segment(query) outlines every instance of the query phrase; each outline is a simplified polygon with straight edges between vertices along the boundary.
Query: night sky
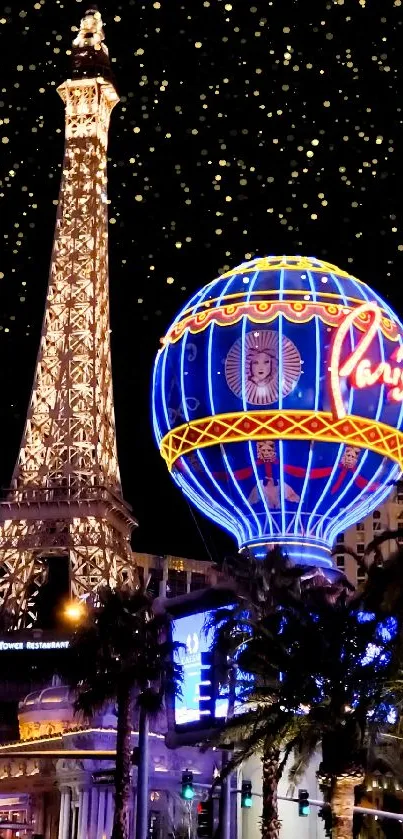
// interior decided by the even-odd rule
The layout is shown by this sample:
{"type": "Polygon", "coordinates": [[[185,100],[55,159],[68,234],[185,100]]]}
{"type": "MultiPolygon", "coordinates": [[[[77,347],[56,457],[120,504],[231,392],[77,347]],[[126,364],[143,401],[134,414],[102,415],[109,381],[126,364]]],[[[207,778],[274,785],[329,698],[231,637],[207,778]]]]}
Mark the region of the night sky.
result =
{"type": "MultiPolygon", "coordinates": [[[[122,101],[113,113],[109,145],[110,253],[112,349],[118,443],[124,493],[140,522],[132,544],[136,550],[215,559],[232,545],[228,537],[191,510],[172,482],[153,442],[149,410],[151,370],[160,339],[177,310],[192,293],[223,270],[260,254],[299,253],[326,259],[373,285],[402,313],[403,223],[403,127],[403,0],[272,0],[231,0],[163,0],[151,2],[105,0],[99,5],[122,101]]],[[[14,0],[0,10],[0,396],[0,485],[9,486],[29,399],[44,306],[63,151],[64,112],[55,88],[69,73],[69,48],[80,18],[89,4],[80,0],[14,0]]]]}

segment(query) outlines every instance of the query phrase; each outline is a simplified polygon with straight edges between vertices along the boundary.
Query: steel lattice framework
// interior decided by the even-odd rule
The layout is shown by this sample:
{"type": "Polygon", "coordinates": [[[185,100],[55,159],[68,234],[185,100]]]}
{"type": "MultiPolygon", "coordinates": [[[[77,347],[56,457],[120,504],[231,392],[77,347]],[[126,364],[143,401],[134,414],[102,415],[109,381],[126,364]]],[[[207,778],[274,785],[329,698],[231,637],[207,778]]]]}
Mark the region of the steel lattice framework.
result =
{"type": "Polygon", "coordinates": [[[130,533],[135,522],[122,496],[116,444],[110,348],[106,174],[108,129],[111,111],[119,99],[111,77],[107,50],[103,43],[102,22],[99,13],[86,13],[73,48],[73,77],[57,89],[65,104],[66,124],[66,144],[48,292],[34,383],[21,448],[13,476],[11,489],[0,506],[0,593],[6,606],[15,616],[15,626],[30,625],[35,615],[35,596],[45,575],[44,557],[69,556],[71,596],[81,597],[92,593],[105,582],[115,583],[135,570],[130,544],[130,533]]]}

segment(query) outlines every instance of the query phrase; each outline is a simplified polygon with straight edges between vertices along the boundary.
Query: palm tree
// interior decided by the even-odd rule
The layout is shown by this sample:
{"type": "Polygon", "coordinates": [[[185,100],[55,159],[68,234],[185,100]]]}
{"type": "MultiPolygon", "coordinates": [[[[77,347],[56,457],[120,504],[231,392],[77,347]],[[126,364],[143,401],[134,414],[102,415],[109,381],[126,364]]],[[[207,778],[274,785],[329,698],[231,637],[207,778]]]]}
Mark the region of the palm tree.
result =
{"type": "Polygon", "coordinates": [[[241,570],[236,562],[228,571],[236,580],[237,602],[235,608],[219,611],[214,619],[216,649],[228,658],[230,666],[236,669],[238,699],[243,705],[243,713],[228,721],[220,743],[233,740],[238,749],[227,771],[258,750],[263,754],[263,802],[262,839],[277,839],[279,832],[277,804],[277,784],[289,755],[296,753],[290,779],[295,784],[314,753],[322,744],[323,758],[321,772],[324,780],[330,784],[329,793],[334,819],[334,839],[351,838],[355,786],[363,780],[366,738],[371,727],[379,724],[387,715],[388,698],[385,686],[393,665],[392,651],[396,646],[397,630],[396,621],[381,594],[386,588],[386,571],[382,582],[378,577],[378,598],[369,611],[366,605],[371,588],[355,593],[343,577],[330,584],[320,571],[313,574],[292,565],[276,551],[259,563],[252,557],[243,558],[241,570]]]}
{"type": "MultiPolygon", "coordinates": [[[[284,669],[284,656],[288,654],[284,636],[285,626],[295,628],[306,612],[301,594],[304,584],[305,569],[294,567],[278,550],[270,552],[264,561],[257,561],[252,554],[243,553],[242,557],[230,558],[223,566],[224,575],[234,584],[237,602],[235,608],[220,609],[210,618],[215,631],[215,650],[217,655],[228,662],[228,669],[234,678],[237,697],[243,704],[243,714],[227,721],[226,730],[220,739],[223,745],[229,739],[235,742],[239,748],[225,770],[230,771],[257,751],[261,751],[263,763],[263,797],[262,834],[265,839],[277,839],[280,827],[277,804],[277,786],[295,736],[295,716],[293,706],[286,706],[280,697],[280,674],[284,669]],[[282,758],[281,749],[286,750],[282,758]]],[[[228,673],[223,668],[222,681],[228,680],[228,673]]],[[[328,593],[334,595],[334,587],[327,586],[328,593]]]]}
{"type": "MultiPolygon", "coordinates": [[[[359,556],[347,548],[347,552],[353,555],[357,563],[368,576],[348,605],[352,614],[364,620],[373,638],[368,637],[368,646],[364,661],[368,660],[368,652],[374,654],[370,684],[371,694],[366,698],[363,694],[364,681],[360,686],[361,671],[355,675],[361,691],[355,704],[354,715],[359,724],[359,732],[349,731],[348,726],[341,730],[337,726],[323,738],[323,764],[329,775],[332,806],[335,824],[332,835],[337,839],[352,836],[352,809],[354,802],[354,788],[361,770],[358,762],[351,759],[360,752],[354,749],[354,743],[358,743],[366,768],[381,760],[385,764],[384,756],[379,748],[378,736],[385,723],[390,721],[403,705],[402,672],[403,650],[403,552],[400,548],[385,560],[380,549],[383,543],[402,536],[402,530],[386,532],[376,537],[367,547],[363,556],[359,556]]],[[[394,761],[394,771],[401,773],[401,767],[394,761]]],[[[365,671],[366,667],[361,657],[359,670],[365,671]]]]}
{"type": "MultiPolygon", "coordinates": [[[[105,586],[99,590],[97,607],[88,609],[85,619],[74,634],[67,666],[63,672],[75,694],[75,709],[90,718],[108,703],[116,699],[117,713],[116,766],[115,777],[115,808],[112,839],[128,839],[129,831],[128,819],[130,796],[130,776],[132,753],[131,737],[134,708],[138,707],[140,711],[139,745],[146,745],[148,730],[147,722],[149,715],[158,713],[163,706],[165,691],[170,687],[175,690],[180,674],[173,662],[173,645],[169,638],[167,616],[153,614],[151,598],[144,589],[133,590],[125,586],[115,589],[105,586]]],[[[138,779],[147,778],[146,753],[139,748],[138,779]]],[[[138,789],[138,802],[142,796],[138,789]]],[[[144,826],[144,812],[141,819],[144,826]]]]}

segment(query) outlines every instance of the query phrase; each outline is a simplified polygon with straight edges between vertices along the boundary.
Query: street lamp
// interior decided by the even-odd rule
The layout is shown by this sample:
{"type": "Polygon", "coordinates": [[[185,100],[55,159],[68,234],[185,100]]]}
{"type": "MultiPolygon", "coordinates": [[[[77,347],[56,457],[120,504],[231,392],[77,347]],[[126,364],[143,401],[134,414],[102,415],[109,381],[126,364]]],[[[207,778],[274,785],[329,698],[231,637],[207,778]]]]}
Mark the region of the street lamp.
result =
{"type": "Polygon", "coordinates": [[[69,600],[65,605],[63,611],[63,616],[70,622],[76,624],[80,622],[83,618],[85,613],[85,606],[81,601],[77,600],[69,600]]]}

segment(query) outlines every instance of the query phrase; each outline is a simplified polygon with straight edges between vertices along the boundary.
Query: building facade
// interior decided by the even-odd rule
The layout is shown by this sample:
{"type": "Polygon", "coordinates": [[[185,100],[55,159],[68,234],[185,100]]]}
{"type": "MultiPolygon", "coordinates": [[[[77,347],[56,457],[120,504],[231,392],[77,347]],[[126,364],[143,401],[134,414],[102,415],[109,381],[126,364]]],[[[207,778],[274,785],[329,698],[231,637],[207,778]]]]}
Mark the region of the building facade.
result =
{"type": "Polygon", "coordinates": [[[213,587],[217,582],[219,574],[212,563],[183,558],[170,555],[159,556],[148,554],[134,553],[141,582],[145,584],[153,597],[175,597],[207,588],[213,587]]]}
{"type": "MultiPolygon", "coordinates": [[[[103,759],[106,752],[114,750],[116,741],[116,717],[113,708],[93,720],[90,727],[74,715],[68,689],[60,684],[30,692],[19,704],[19,741],[0,744],[0,839],[87,839],[110,839],[113,815],[113,761],[103,759]],[[91,757],[83,758],[82,751],[91,751],[91,757]],[[37,755],[44,752],[55,752],[44,758],[37,755]],[[72,754],[79,749],[79,757],[72,754]]],[[[189,826],[196,828],[197,804],[206,797],[221,761],[220,751],[201,752],[189,746],[169,750],[165,745],[166,721],[163,717],[150,735],[149,814],[150,839],[167,839],[172,836],[186,837],[189,826]],[[187,769],[193,772],[196,795],[192,807],[187,807],[180,797],[181,775],[187,769]]],[[[140,577],[155,597],[175,597],[215,586],[220,574],[211,563],[168,555],[162,556],[136,553],[135,557],[140,577]]],[[[346,573],[352,583],[357,584],[362,577],[353,558],[342,550],[350,547],[360,556],[370,541],[384,530],[396,530],[403,522],[403,488],[399,484],[393,491],[390,500],[366,519],[339,536],[340,553],[335,554],[335,565],[346,573]]],[[[283,836],[298,835],[303,839],[324,837],[323,828],[313,807],[309,819],[299,819],[296,804],[280,801],[280,816],[283,822],[283,836]]],[[[260,800],[258,795],[251,811],[240,811],[240,796],[234,792],[241,787],[242,773],[234,781],[232,839],[258,839],[260,800]]],[[[395,793],[397,781],[383,772],[382,767],[368,781],[368,800],[377,806],[391,783],[395,793]]],[[[252,781],[257,793],[261,783],[261,764],[258,757],[250,760],[243,768],[243,777],[252,781]]],[[[300,786],[307,788],[312,798],[321,798],[314,764],[300,786]]],[[[136,803],[136,768],[133,767],[132,821],[134,830],[136,803]]],[[[288,793],[288,784],[285,772],[278,793],[285,797],[288,793]]],[[[397,540],[382,545],[384,555],[396,548],[397,540]]],[[[133,733],[133,748],[137,743],[136,724],[133,733]]]]}
{"type": "MultiPolygon", "coordinates": [[[[352,526],[343,533],[338,534],[334,548],[335,553],[334,560],[336,566],[345,573],[352,584],[356,585],[363,581],[365,574],[358,566],[353,556],[349,555],[348,549],[352,549],[358,556],[363,556],[368,545],[378,536],[387,531],[395,531],[403,527],[403,482],[399,482],[393,489],[389,498],[379,507],[363,520],[352,526]]],[[[403,544],[403,533],[402,536],[385,542],[380,546],[384,559],[400,545],[403,544]]],[[[368,556],[369,562],[373,558],[373,554],[368,556]]]]}
{"type": "MultiPolygon", "coordinates": [[[[20,727],[22,737],[34,730],[44,732],[38,736],[0,747],[0,836],[4,839],[13,839],[18,836],[23,839],[110,839],[114,812],[113,760],[103,759],[107,753],[116,748],[116,717],[113,708],[93,720],[91,726],[85,727],[73,714],[68,690],[62,686],[54,686],[29,694],[20,704],[20,727]],[[82,756],[86,750],[90,757],[82,756]]],[[[191,746],[169,751],[164,742],[164,721],[149,736],[149,839],[159,839],[173,835],[186,837],[189,821],[196,818],[197,802],[204,798],[212,783],[218,756],[213,751],[203,755],[191,746]],[[195,791],[194,805],[189,812],[180,796],[182,771],[193,771],[195,791]]],[[[136,767],[132,769],[131,835],[134,835],[136,800],[136,767]]],[[[135,724],[132,739],[133,748],[137,745],[138,735],[135,724]]]]}
{"type": "MultiPolygon", "coordinates": [[[[116,718],[114,706],[93,719],[90,726],[74,714],[68,687],[56,684],[29,693],[19,704],[18,717],[19,740],[0,744],[0,839],[110,839],[113,819],[113,760],[105,760],[105,754],[116,749],[116,718]],[[82,756],[88,750],[89,757],[82,756]]],[[[190,827],[193,835],[197,819],[197,804],[206,798],[221,762],[221,752],[213,750],[203,754],[197,749],[189,746],[169,750],[165,745],[166,717],[161,715],[150,734],[149,801],[149,839],[166,839],[171,836],[186,838],[190,827]],[[182,773],[185,769],[193,772],[195,797],[190,808],[180,797],[182,773]]],[[[134,554],[140,576],[154,596],[172,597],[214,586],[217,581],[217,573],[211,564],[177,557],[134,554]]],[[[133,767],[131,825],[134,836],[136,804],[136,767],[133,767]]],[[[236,839],[236,795],[233,802],[232,839],[236,839]]],[[[133,748],[138,744],[137,724],[135,719],[132,740],[133,748]]],[[[2,652],[3,670],[7,670],[7,652],[2,652]]]]}

